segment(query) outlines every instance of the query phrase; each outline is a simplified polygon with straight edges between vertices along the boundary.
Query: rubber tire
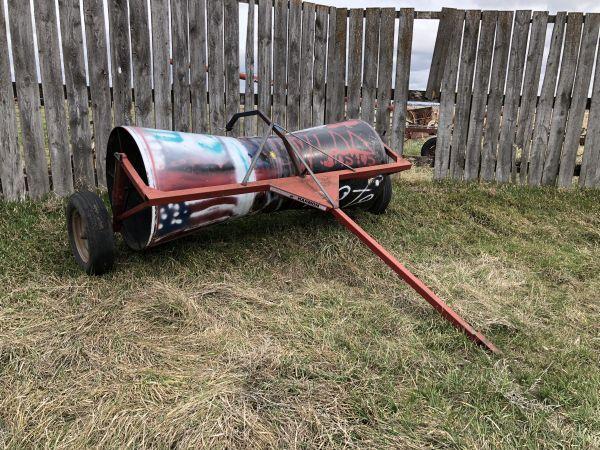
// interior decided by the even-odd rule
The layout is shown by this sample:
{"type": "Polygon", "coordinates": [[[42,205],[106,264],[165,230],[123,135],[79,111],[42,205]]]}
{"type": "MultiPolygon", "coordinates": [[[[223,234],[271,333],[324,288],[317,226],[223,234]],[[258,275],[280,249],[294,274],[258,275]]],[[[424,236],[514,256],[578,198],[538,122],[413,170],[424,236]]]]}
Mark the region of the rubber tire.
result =
{"type": "Polygon", "coordinates": [[[79,266],[89,275],[100,275],[105,273],[113,267],[115,256],[115,245],[111,221],[107,210],[101,198],[93,192],[85,191],[78,191],[69,198],[66,208],[66,219],[70,245],[74,257],[79,266]],[[80,254],[74,238],[72,216],[77,211],[83,221],[84,232],[87,238],[87,244],[89,256],[86,262],[80,254]]]}
{"type": "Polygon", "coordinates": [[[433,159],[435,158],[435,152],[437,141],[437,136],[436,138],[435,136],[430,138],[425,141],[421,148],[421,156],[425,156],[430,157],[433,159]]]}
{"type": "Polygon", "coordinates": [[[390,202],[392,197],[393,192],[392,181],[389,175],[384,176],[382,183],[383,183],[381,192],[379,196],[375,198],[368,210],[370,213],[378,215],[385,213],[390,202]]]}

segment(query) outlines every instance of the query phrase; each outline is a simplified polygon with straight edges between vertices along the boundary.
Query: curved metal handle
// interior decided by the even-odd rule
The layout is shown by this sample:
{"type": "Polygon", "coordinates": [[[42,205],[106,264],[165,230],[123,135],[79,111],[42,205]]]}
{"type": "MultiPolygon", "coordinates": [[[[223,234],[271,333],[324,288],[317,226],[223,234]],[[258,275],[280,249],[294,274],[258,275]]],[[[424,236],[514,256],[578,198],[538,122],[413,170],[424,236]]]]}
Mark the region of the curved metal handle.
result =
{"type": "Polygon", "coordinates": [[[234,114],[226,125],[225,130],[228,132],[232,131],[235,124],[240,118],[245,117],[253,116],[258,115],[263,121],[269,125],[273,122],[268,118],[266,116],[262,111],[258,110],[251,110],[249,111],[239,112],[234,114]]]}

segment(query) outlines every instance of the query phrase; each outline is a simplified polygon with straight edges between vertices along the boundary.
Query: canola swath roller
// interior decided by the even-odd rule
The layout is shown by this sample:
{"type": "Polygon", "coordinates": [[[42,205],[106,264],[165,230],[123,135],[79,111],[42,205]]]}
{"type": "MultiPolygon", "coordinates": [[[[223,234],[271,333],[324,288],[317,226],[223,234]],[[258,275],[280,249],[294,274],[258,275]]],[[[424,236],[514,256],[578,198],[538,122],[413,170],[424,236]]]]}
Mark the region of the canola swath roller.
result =
{"type": "Polygon", "coordinates": [[[95,194],[85,191],[74,193],[67,207],[67,225],[73,254],[80,266],[89,274],[102,274],[112,267],[114,259],[114,232],[120,232],[129,248],[139,250],[155,246],[211,225],[257,213],[265,213],[302,206],[314,208],[333,215],[339,223],[354,234],[444,317],[476,343],[495,353],[500,353],[496,347],[455,312],[344,212],[343,208],[360,207],[378,215],[386,210],[392,195],[390,175],[410,168],[411,164],[385,145],[372,127],[363,121],[354,120],[292,132],[273,122],[258,110],[235,114],[225,128],[230,132],[238,118],[256,115],[267,123],[267,133],[263,136],[234,138],[131,127],[116,127],[109,138],[106,163],[109,197],[112,209],[112,222],[101,199],[95,194]]]}

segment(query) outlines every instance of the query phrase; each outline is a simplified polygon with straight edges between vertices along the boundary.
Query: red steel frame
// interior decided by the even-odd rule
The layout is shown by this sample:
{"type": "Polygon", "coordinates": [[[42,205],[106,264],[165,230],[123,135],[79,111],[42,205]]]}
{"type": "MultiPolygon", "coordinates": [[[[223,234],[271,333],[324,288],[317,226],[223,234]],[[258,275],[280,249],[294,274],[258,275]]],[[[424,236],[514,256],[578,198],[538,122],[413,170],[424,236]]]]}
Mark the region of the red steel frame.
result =
{"type": "Polygon", "coordinates": [[[345,227],[354,234],[376,255],[456,328],[464,332],[471,340],[493,353],[501,353],[499,349],[481,333],[476,330],[445,303],[429,288],[345,213],[339,208],[339,181],[349,179],[367,179],[379,175],[396,173],[411,168],[411,163],[399,156],[386,146],[386,153],[393,162],[367,167],[357,168],[353,170],[341,170],[316,174],[321,186],[305,174],[277,179],[272,179],[250,182],[246,184],[236,183],[198,188],[164,191],[149,187],[142,179],[124,153],[115,154],[117,161],[112,195],[113,215],[113,227],[115,232],[120,230],[124,220],[148,207],[180,202],[257,192],[271,191],[312,207],[329,212],[345,227]],[[126,176],[144,201],[127,211],[124,206],[125,188],[126,176]],[[327,191],[329,200],[321,188],[327,191]]]}

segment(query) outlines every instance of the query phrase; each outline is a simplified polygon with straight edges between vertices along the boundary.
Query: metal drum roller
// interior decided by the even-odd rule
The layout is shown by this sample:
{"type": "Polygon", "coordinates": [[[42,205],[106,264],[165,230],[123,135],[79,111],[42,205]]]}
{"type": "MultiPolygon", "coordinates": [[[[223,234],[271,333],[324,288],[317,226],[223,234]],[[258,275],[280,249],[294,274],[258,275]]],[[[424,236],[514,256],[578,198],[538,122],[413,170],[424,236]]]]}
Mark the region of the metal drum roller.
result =
{"type": "MultiPolygon", "coordinates": [[[[238,138],[131,127],[117,127],[111,134],[108,145],[108,156],[123,150],[148,187],[165,191],[212,186],[242,182],[254,156],[259,150],[263,139],[259,137],[238,138]]],[[[259,212],[268,212],[294,207],[298,204],[273,192],[269,191],[154,206],[124,221],[122,231],[123,236],[128,245],[136,250],[150,247],[206,226],[259,212]]],[[[382,140],[373,128],[362,120],[352,120],[341,123],[316,127],[294,133],[289,139],[316,174],[343,169],[372,166],[386,162],[387,157],[382,140]]],[[[254,181],[289,177],[295,173],[296,168],[283,140],[275,135],[267,139],[256,165],[248,181],[254,181]]],[[[392,192],[383,188],[390,181],[381,174],[370,179],[346,180],[339,185],[340,206],[358,206],[374,210],[382,196],[392,192]]],[[[129,183],[126,207],[131,208],[141,203],[142,199],[129,183]]],[[[107,163],[107,177],[109,193],[113,192],[115,159],[109,157],[107,163]]]]}

